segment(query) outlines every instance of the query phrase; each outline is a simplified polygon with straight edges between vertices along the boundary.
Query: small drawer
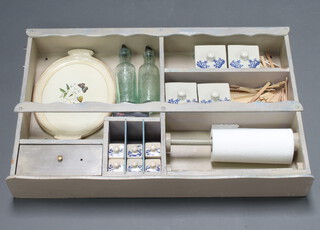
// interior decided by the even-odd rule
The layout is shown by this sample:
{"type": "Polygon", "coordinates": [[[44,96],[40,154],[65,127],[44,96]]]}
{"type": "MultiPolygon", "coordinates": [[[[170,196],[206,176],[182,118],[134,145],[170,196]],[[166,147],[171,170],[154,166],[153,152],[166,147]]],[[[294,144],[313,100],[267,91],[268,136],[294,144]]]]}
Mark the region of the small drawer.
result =
{"type": "Polygon", "coordinates": [[[148,172],[161,172],[161,160],[157,159],[148,159],[146,160],[145,161],[145,171],[148,172]]]}
{"type": "Polygon", "coordinates": [[[226,55],[226,46],[224,45],[197,45],[199,46],[195,46],[195,64],[196,68],[205,69],[212,69],[227,68],[226,55]]]}
{"type": "Polygon", "coordinates": [[[228,45],[228,60],[229,68],[260,68],[259,49],[259,47],[254,45],[245,45],[247,46],[241,45],[228,45]]]}
{"type": "Polygon", "coordinates": [[[142,159],[128,159],[127,162],[127,172],[142,172],[143,170],[142,163],[143,165],[142,159]]]}
{"type": "Polygon", "coordinates": [[[225,101],[230,101],[230,88],[228,83],[206,83],[204,84],[198,84],[198,88],[199,102],[202,103],[206,104],[214,102],[225,101]]]}
{"type": "Polygon", "coordinates": [[[160,158],[161,156],[161,147],[160,142],[149,142],[145,143],[145,154],[146,158],[160,158]]]}
{"type": "Polygon", "coordinates": [[[123,172],[125,171],[124,164],[124,160],[122,159],[110,159],[109,162],[108,167],[108,171],[111,172],[123,172]]]}
{"type": "Polygon", "coordinates": [[[124,144],[122,143],[110,143],[109,146],[108,152],[109,158],[122,158],[123,160],[124,156],[124,144]]]}
{"type": "Polygon", "coordinates": [[[72,176],[95,175],[102,175],[102,145],[20,145],[16,174],[19,175],[46,176],[72,176]]]}
{"type": "Polygon", "coordinates": [[[181,82],[177,83],[167,83],[165,84],[166,96],[166,100],[168,103],[175,104],[180,104],[192,102],[198,102],[197,91],[197,84],[195,83],[190,83],[181,82]]]}
{"type": "Polygon", "coordinates": [[[130,158],[142,158],[142,144],[128,144],[127,147],[127,157],[130,158]]]}

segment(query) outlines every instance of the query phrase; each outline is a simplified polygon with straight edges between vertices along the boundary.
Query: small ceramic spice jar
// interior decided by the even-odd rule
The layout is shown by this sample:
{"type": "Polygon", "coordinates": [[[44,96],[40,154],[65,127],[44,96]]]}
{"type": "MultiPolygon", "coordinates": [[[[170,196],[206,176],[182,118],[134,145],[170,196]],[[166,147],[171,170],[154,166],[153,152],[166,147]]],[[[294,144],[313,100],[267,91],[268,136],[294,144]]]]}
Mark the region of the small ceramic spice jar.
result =
{"type": "Polygon", "coordinates": [[[228,45],[228,60],[229,68],[260,68],[259,49],[259,47],[257,46],[252,45],[248,46],[240,45],[228,45]]]}
{"type": "Polygon", "coordinates": [[[224,45],[198,45],[196,46],[195,47],[195,66],[196,68],[205,69],[227,68],[226,53],[226,46],[224,45]]]}
{"type": "Polygon", "coordinates": [[[160,142],[149,142],[145,143],[145,154],[146,158],[159,158],[161,157],[161,153],[160,142]]]}
{"type": "Polygon", "coordinates": [[[108,154],[109,158],[124,158],[124,144],[120,143],[110,143],[109,145],[108,154]]]}
{"type": "Polygon", "coordinates": [[[127,172],[141,172],[143,171],[142,167],[143,169],[142,163],[142,159],[128,159],[127,162],[127,172]]]}
{"type": "Polygon", "coordinates": [[[108,165],[108,171],[111,172],[124,172],[124,160],[122,159],[110,159],[108,165]]]}
{"type": "Polygon", "coordinates": [[[175,104],[180,104],[192,102],[198,102],[197,91],[197,84],[195,83],[179,83],[173,82],[175,83],[167,83],[165,84],[166,96],[166,100],[168,103],[175,104]]]}
{"type": "Polygon", "coordinates": [[[198,88],[199,102],[202,103],[206,104],[216,102],[226,101],[230,101],[230,88],[228,83],[209,83],[207,84],[198,84],[198,88]]]}
{"type": "Polygon", "coordinates": [[[161,172],[161,160],[157,159],[148,159],[146,160],[145,161],[145,171],[148,172],[161,172]]]}
{"type": "Polygon", "coordinates": [[[127,147],[127,157],[130,158],[142,158],[142,144],[128,144],[127,147]]]}

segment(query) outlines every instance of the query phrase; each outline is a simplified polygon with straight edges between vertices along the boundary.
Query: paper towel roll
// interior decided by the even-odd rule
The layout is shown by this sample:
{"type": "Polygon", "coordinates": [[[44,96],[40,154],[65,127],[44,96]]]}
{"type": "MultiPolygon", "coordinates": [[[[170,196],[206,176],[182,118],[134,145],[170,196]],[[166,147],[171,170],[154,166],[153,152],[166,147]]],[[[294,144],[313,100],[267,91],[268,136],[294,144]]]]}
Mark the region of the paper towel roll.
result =
{"type": "Polygon", "coordinates": [[[212,143],[212,149],[211,162],[224,162],[247,163],[285,164],[291,164],[294,153],[294,140],[293,131],[290,129],[252,129],[238,128],[234,129],[211,129],[212,143]]]}

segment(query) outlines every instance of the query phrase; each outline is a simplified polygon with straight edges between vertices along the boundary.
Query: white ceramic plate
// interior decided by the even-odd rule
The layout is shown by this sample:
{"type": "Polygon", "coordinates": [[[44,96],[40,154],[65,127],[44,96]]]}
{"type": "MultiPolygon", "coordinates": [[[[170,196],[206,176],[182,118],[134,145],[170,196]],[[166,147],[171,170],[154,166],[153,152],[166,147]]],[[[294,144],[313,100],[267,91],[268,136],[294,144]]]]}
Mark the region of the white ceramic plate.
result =
{"type": "MultiPolygon", "coordinates": [[[[36,83],[33,95],[33,102],[46,103],[60,102],[72,104],[87,102],[94,102],[115,103],[115,84],[111,73],[104,63],[93,57],[93,51],[84,49],[75,49],[68,52],[69,56],[59,59],[47,68],[36,83]]],[[[57,139],[79,139],[88,135],[98,130],[103,123],[104,117],[110,115],[109,113],[36,113],[36,118],[39,124],[44,130],[52,135],[57,139]]]]}

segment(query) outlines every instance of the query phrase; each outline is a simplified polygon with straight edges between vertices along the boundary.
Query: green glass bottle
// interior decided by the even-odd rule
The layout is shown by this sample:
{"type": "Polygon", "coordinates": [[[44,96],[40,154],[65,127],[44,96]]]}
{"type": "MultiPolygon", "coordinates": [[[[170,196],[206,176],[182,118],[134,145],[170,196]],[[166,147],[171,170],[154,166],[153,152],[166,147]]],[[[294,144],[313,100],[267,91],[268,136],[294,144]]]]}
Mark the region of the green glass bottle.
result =
{"type": "Polygon", "coordinates": [[[137,102],[136,91],[136,76],[135,69],[134,65],[130,62],[131,57],[131,53],[129,49],[124,45],[122,45],[122,46],[119,53],[120,62],[121,63],[117,65],[115,72],[116,78],[116,83],[117,95],[116,99],[117,103],[121,103],[126,102],[135,103],[137,102]]]}
{"type": "Polygon", "coordinates": [[[139,102],[142,103],[153,101],[160,101],[160,76],[158,67],[154,64],[155,60],[155,55],[154,51],[151,47],[147,46],[146,45],[145,51],[143,56],[144,58],[144,62],[139,69],[138,80],[138,92],[139,102]]]}

